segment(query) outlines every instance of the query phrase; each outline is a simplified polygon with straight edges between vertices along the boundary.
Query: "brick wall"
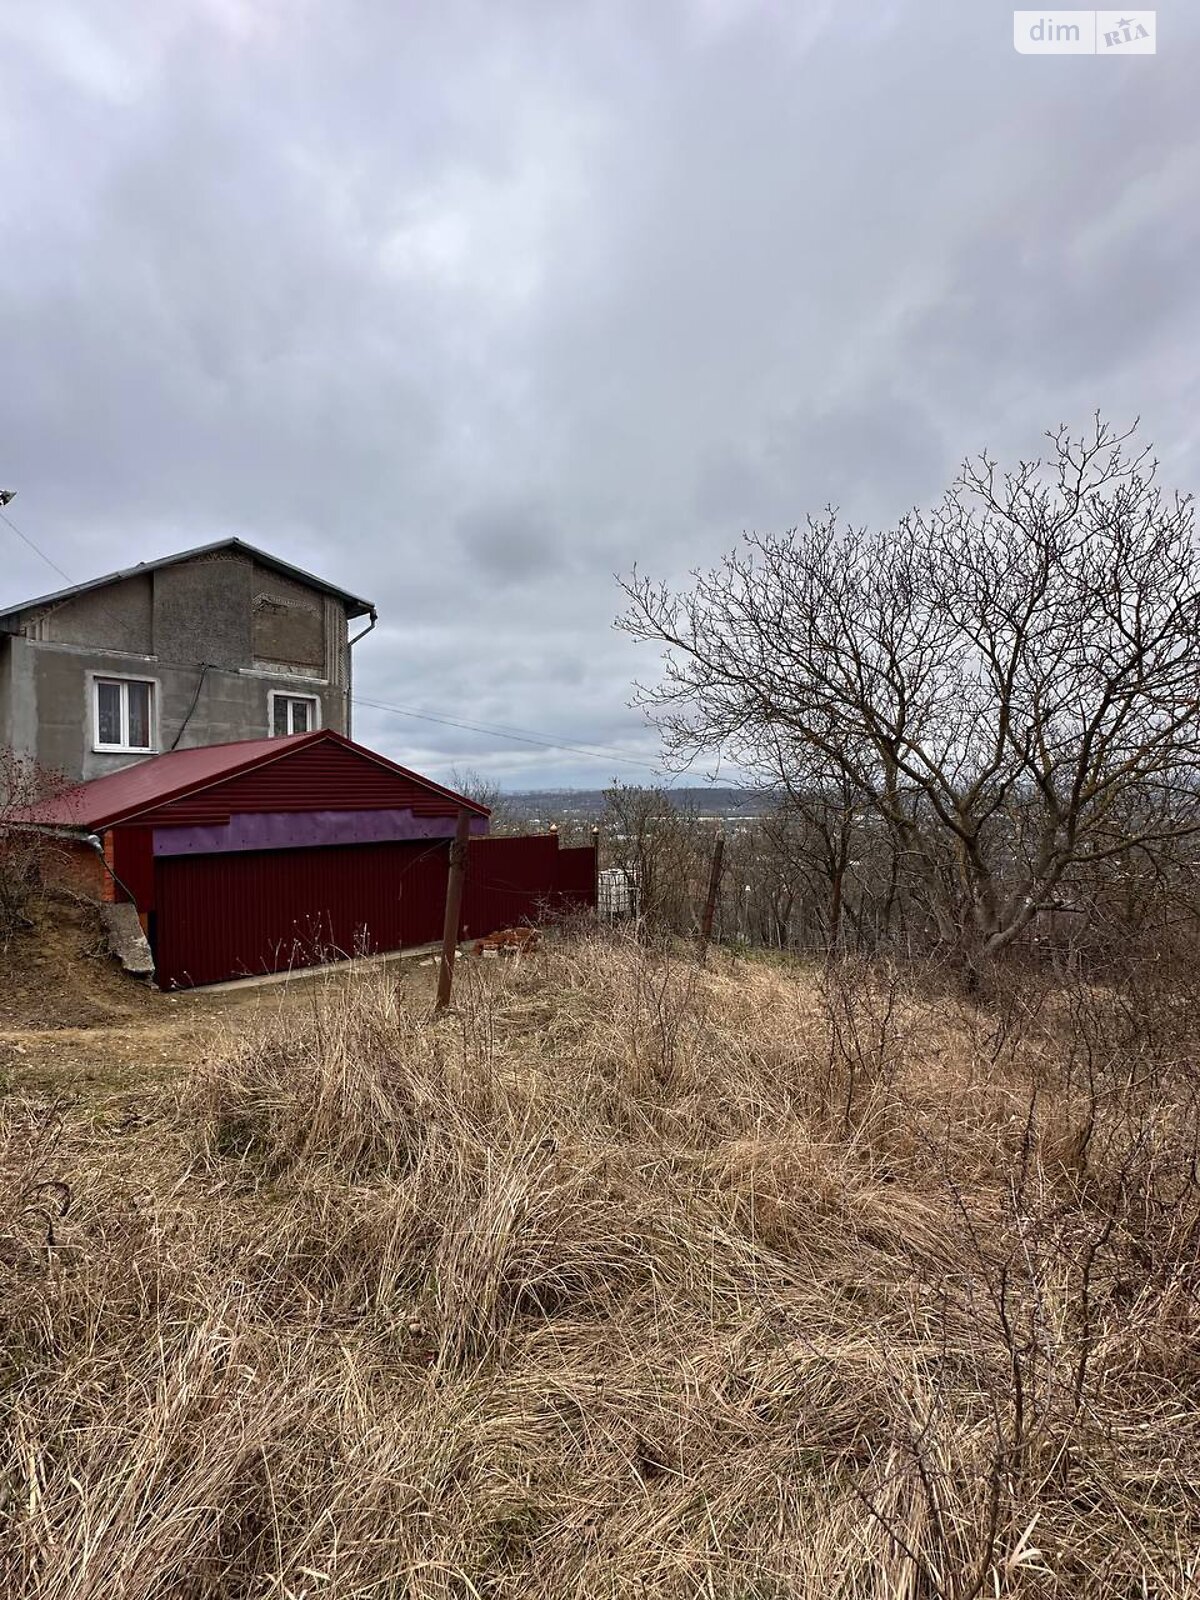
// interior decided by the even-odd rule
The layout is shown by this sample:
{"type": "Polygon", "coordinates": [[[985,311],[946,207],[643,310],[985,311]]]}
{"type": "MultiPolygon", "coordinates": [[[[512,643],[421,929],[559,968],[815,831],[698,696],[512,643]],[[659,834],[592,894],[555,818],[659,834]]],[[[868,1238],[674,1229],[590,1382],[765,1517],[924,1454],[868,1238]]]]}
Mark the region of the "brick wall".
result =
{"type": "MultiPolygon", "coordinates": [[[[48,840],[42,863],[43,877],[48,884],[99,902],[112,902],[116,899],[114,883],[95,850],[79,841],[48,840]]],[[[111,866],[111,833],[105,835],[105,858],[111,866]]]]}

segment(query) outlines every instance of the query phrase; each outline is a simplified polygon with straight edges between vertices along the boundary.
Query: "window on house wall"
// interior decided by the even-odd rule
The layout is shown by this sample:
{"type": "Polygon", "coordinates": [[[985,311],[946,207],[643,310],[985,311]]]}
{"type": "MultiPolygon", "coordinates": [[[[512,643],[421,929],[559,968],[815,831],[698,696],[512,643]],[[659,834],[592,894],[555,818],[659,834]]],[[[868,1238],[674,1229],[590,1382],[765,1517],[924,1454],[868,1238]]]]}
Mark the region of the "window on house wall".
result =
{"type": "Polygon", "coordinates": [[[95,745],[98,750],[149,751],[153,749],[153,684],[145,680],[97,677],[93,680],[95,745]]]}
{"type": "Polygon", "coordinates": [[[318,702],[316,696],[297,696],[271,692],[271,730],[273,736],[283,736],[306,733],[314,730],[319,726],[318,713],[318,702]]]}

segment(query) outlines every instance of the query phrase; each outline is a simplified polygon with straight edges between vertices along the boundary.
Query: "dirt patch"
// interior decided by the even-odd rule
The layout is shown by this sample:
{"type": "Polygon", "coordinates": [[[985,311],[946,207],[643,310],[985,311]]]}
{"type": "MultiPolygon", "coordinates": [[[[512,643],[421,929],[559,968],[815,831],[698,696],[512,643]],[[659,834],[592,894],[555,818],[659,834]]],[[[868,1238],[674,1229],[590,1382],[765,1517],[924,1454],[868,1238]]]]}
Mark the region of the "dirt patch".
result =
{"type": "MultiPolygon", "coordinates": [[[[254,984],[165,994],[127,975],[109,952],[96,907],[64,895],[40,902],[29,910],[29,926],[0,946],[0,1092],[71,1099],[79,1096],[99,1102],[124,1099],[176,1079],[220,1049],[238,1019],[255,1012],[313,1005],[314,986],[326,981],[319,970],[285,984],[254,984]]],[[[431,988],[430,971],[408,960],[396,969],[396,981],[431,988]]],[[[328,982],[346,982],[348,977],[329,975],[328,982]]]]}
{"type": "Polygon", "coordinates": [[[105,935],[96,907],[64,895],[38,902],[29,908],[30,925],[0,945],[0,1029],[66,1029],[94,1027],[138,1018],[153,1010],[157,997],[143,984],[130,979],[108,952],[105,935]]]}
{"type": "Polygon", "coordinates": [[[195,1004],[173,1002],[125,973],[109,951],[96,907],[72,897],[58,896],[34,903],[29,909],[29,925],[0,946],[0,1083],[9,1090],[72,1095],[90,1084],[123,1086],[153,1077],[167,1064],[195,1058],[203,1042],[196,1037],[195,1004]]]}

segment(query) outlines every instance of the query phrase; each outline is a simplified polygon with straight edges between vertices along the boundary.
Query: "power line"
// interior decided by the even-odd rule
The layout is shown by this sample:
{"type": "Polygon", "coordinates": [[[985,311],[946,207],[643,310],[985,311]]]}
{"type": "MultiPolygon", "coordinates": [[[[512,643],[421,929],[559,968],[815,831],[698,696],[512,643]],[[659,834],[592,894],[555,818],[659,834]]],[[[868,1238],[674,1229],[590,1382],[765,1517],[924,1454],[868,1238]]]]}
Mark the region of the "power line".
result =
{"type": "Polygon", "coordinates": [[[614,760],[658,772],[662,769],[650,762],[630,757],[611,749],[595,749],[564,743],[531,731],[477,723],[449,716],[359,697],[354,697],[354,704],[387,711],[402,716],[452,726],[533,745],[586,756],[595,759],[614,760]]]}
{"type": "MultiPolygon", "coordinates": [[[[9,526],[28,547],[32,550],[50,567],[69,584],[73,581],[41,548],[18,527],[4,511],[0,509],[0,519],[9,526]]],[[[2,500],[0,504],[6,504],[7,500],[2,500]]]]}
{"type": "Polygon", "coordinates": [[[651,762],[631,757],[611,749],[596,749],[562,742],[532,731],[471,722],[450,716],[355,696],[353,704],[381,710],[398,715],[455,727],[548,749],[552,749],[600,760],[615,761],[661,774],[661,767],[651,762]]]}
{"type": "MultiPolygon", "coordinates": [[[[486,735],[599,760],[614,761],[639,768],[661,776],[662,766],[607,748],[597,749],[558,741],[532,731],[497,725],[482,724],[413,708],[355,696],[354,704],[384,711],[392,714],[458,728],[486,735]]],[[[73,579],[59,566],[0,509],[0,517],[24,543],[69,584],[73,579]]],[[[11,494],[0,499],[0,508],[12,498],[11,494]]]]}

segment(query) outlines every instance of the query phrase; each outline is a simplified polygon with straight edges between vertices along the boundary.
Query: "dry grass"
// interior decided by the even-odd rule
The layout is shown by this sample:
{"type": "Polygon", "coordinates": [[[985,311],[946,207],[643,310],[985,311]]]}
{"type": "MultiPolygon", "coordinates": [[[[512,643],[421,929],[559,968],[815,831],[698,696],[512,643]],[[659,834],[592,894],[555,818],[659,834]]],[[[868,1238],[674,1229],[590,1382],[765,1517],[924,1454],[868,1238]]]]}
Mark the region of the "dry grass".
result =
{"type": "Polygon", "coordinates": [[[1171,1596],[1194,1590],[1200,1523],[1196,1379],[1197,1137],[1189,1020],[1105,991],[1003,996],[984,1012],[926,997],[885,967],[795,973],[727,960],[708,970],[597,940],[463,973],[457,1011],[436,1022],[376,974],[240,1028],[208,1067],[167,1093],[142,1133],[11,1097],[4,1107],[0,1579],[5,1593],[57,1600],[350,1600],[610,1596],[771,1597],[1171,1596]]]}

